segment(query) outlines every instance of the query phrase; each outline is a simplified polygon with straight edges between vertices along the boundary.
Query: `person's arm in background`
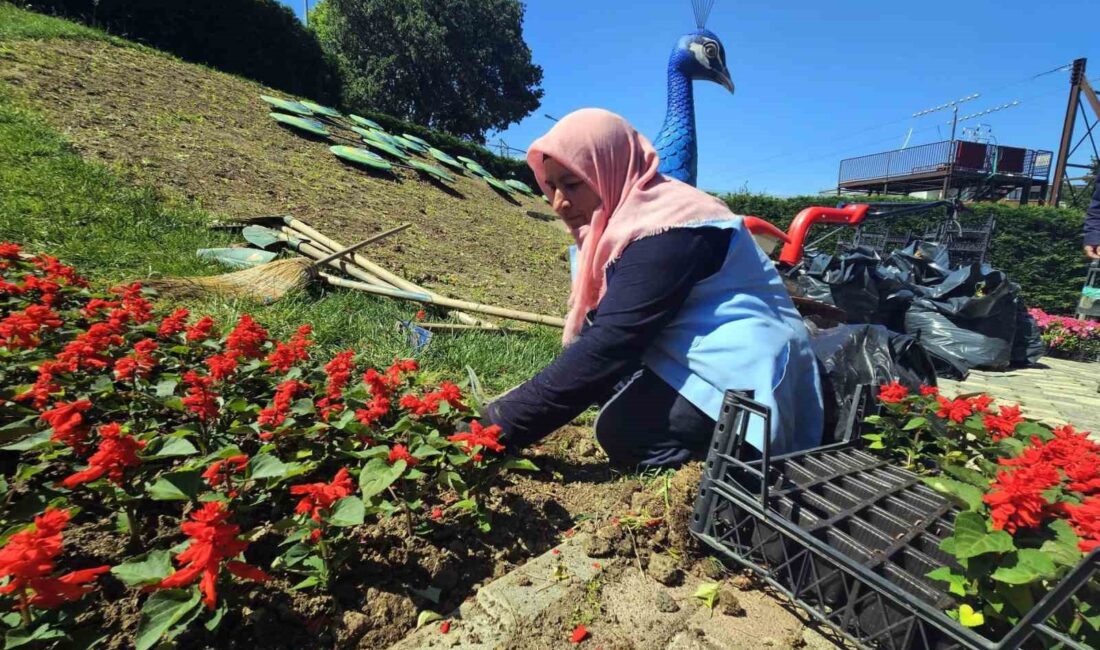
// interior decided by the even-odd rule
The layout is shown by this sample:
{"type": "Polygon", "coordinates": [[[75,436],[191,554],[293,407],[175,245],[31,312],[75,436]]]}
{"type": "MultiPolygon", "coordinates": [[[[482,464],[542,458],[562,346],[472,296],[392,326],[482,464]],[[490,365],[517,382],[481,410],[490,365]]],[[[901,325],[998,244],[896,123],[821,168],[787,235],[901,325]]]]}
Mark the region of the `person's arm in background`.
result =
{"type": "Polygon", "coordinates": [[[1085,216],[1084,233],[1084,248],[1086,255],[1092,259],[1100,260],[1100,174],[1098,174],[1095,183],[1095,189],[1092,199],[1085,216]]]}

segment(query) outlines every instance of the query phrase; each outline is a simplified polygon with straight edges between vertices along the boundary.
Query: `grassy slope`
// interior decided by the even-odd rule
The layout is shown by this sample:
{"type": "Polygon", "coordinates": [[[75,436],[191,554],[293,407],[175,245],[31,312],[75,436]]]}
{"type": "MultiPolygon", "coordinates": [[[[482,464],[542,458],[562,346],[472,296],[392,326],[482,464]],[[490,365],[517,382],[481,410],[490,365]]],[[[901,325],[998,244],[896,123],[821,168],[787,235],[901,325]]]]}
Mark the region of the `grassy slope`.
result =
{"type": "MultiPolygon", "coordinates": [[[[227,243],[226,238],[204,228],[211,216],[191,201],[172,193],[167,195],[132,178],[124,179],[110,167],[83,159],[12,86],[0,81],[0,239],[24,242],[29,248],[47,251],[79,266],[83,272],[106,283],[155,274],[173,275],[218,273],[223,270],[195,258],[194,249],[227,243]]],[[[319,344],[327,351],[354,347],[370,362],[379,364],[411,352],[405,338],[393,329],[397,319],[410,319],[416,308],[412,304],[382,300],[348,292],[316,292],[268,306],[211,299],[191,307],[229,319],[246,310],[256,314],[277,333],[285,334],[302,322],[313,322],[319,344]]],[[[471,365],[489,389],[498,390],[516,384],[549,361],[558,347],[556,332],[538,329],[529,334],[503,336],[475,334],[437,337],[422,356],[430,367],[455,376],[471,365]]],[[[24,12],[0,2],[0,69],[26,38],[103,39],[103,34],[68,22],[24,12]]]]}
{"type": "Polygon", "coordinates": [[[408,278],[457,297],[561,314],[568,290],[568,267],[561,257],[568,242],[566,234],[526,213],[549,212],[544,203],[527,198],[509,202],[472,174],[459,178],[450,191],[429,183],[410,170],[399,169],[395,175],[375,175],[343,164],[328,152],[326,144],[298,136],[272,121],[259,94],[278,94],[255,83],[178,60],[150,50],[101,40],[24,38],[4,52],[0,80],[10,83],[15,97],[33,108],[87,159],[108,164],[126,179],[155,187],[170,197],[192,201],[219,217],[289,213],[348,243],[403,221],[416,226],[399,237],[372,247],[369,255],[408,278]]]}

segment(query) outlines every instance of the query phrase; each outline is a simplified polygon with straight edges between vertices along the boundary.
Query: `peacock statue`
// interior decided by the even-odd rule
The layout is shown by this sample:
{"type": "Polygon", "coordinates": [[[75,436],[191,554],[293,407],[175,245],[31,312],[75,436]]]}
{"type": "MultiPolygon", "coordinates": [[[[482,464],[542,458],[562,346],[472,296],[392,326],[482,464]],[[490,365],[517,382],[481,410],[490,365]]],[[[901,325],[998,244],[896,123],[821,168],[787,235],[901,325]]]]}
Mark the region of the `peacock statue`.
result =
{"type": "Polygon", "coordinates": [[[704,27],[715,0],[692,0],[697,29],[680,38],[669,59],[666,119],[654,144],[660,158],[659,172],[694,186],[697,178],[697,141],[694,109],[693,80],[706,80],[720,84],[733,93],[734,85],[727,67],[724,47],[716,35],[704,27]]]}

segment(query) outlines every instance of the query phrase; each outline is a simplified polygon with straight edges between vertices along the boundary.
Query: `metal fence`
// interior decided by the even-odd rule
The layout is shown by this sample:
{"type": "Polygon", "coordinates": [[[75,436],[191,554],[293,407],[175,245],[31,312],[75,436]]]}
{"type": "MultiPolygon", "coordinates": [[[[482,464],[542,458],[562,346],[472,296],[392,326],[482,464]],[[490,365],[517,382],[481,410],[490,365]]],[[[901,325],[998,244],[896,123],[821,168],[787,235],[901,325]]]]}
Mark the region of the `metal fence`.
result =
{"type": "Polygon", "coordinates": [[[846,159],[841,162],[839,180],[841,184],[860,181],[901,179],[924,175],[934,176],[960,172],[983,173],[1045,181],[1049,174],[1052,152],[957,140],[939,142],[875,154],[846,159]]]}

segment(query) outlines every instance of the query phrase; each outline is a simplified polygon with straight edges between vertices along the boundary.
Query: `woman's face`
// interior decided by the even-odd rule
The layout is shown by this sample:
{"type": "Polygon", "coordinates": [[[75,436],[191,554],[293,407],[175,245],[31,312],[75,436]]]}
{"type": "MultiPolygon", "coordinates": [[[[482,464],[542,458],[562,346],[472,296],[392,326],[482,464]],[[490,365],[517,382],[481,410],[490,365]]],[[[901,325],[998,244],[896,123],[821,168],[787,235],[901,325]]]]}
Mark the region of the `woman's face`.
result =
{"type": "Polygon", "coordinates": [[[543,165],[546,176],[544,180],[550,193],[549,197],[554,211],[572,231],[590,223],[596,210],[601,206],[601,200],[595,191],[576,175],[547,155],[544,159],[543,165]]]}

